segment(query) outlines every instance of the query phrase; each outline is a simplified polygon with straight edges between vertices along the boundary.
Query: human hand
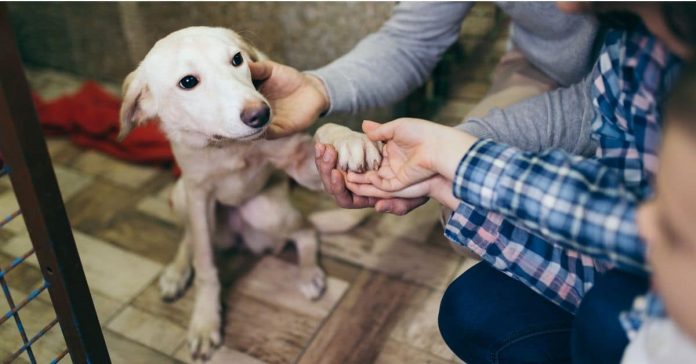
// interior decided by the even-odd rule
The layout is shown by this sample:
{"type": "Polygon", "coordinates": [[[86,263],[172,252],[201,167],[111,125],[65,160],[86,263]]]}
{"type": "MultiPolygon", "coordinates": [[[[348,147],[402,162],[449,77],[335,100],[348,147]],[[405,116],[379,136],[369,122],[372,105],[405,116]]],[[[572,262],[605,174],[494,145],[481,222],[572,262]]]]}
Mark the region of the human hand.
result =
{"type": "Polygon", "coordinates": [[[440,173],[447,180],[452,180],[458,163],[461,158],[476,141],[475,137],[452,128],[424,120],[408,118],[401,118],[385,124],[380,124],[370,121],[365,121],[362,128],[371,140],[385,142],[382,152],[382,162],[378,170],[360,174],[351,172],[347,174],[347,181],[358,184],[370,184],[382,191],[387,192],[401,191],[401,197],[421,191],[424,186],[413,186],[440,173]]]}
{"type": "Polygon", "coordinates": [[[372,197],[367,197],[353,193],[346,188],[344,172],[337,169],[337,164],[338,156],[336,151],[331,145],[316,144],[316,157],[315,161],[326,191],[332,195],[339,206],[345,208],[361,208],[374,207],[377,212],[386,212],[398,215],[403,215],[427,202],[428,198],[424,197],[410,199],[398,198],[389,198],[385,199],[372,197]]]}
{"type": "Polygon", "coordinates": [[[273,118],[266,136],[271,139],[282,137],[304,130],[312,124],[329,106],[329,98],[322,81],[313,76],[300,72],[294,68],[270,61],[260,61],[250,63],[251,76],[255,83],[260,84],[259,91],[267,98],[273,111],[273,118]]]}
{"type": "Polygon", "coordinates": [[[371,184],[364,184],[347,181],[345,183],[348,190],[354,194],[369,198],[396,199],[400,198],[407,199],[414,199],[430,197],[436,200],[441,204],[454,211],[459,204],[459,200],[453,195],[452,188],[452,182],[441,175],[436,175],[425,180],[409,186],[401,190],[388,192],[380,189],[371,184]]]}

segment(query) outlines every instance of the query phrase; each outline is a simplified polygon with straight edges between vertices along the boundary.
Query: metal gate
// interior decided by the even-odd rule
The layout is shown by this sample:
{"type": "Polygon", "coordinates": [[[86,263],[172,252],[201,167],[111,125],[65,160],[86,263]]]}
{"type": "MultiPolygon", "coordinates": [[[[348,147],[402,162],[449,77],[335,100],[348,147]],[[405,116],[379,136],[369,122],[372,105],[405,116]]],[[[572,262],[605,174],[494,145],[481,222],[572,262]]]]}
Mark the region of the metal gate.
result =
{"type": "Polygon", "coordinates": [[[24,344],[6,358],[0,358],[1,362],[8,363],[23,355],[33,363],[37,363],[32,346],[58,323],[65,339],[66,349],[56,355],[52,362],[58,362],[68,354],[74,363],[110,363],[109,356],[72,233],[43,135],[35,110],[18,51],[11,31],[6,4],[0,2],[0,150],[3,162],[0,178],[10,178],[20,209],[4,218],[0,217],[0,228],[22,214],[33,248],[14,260],[8,267],[0,267],[0,285],[10,308],[0,319],[0,325],[15,325],[24,344]],[[5,278],[34,253],[37,257],[44,280],[43,284],[24,297],[13,297],[5,278]],[[27,333],[22,322],[22,308],[48,290],[57,317],[36,333],[27,333]]]}

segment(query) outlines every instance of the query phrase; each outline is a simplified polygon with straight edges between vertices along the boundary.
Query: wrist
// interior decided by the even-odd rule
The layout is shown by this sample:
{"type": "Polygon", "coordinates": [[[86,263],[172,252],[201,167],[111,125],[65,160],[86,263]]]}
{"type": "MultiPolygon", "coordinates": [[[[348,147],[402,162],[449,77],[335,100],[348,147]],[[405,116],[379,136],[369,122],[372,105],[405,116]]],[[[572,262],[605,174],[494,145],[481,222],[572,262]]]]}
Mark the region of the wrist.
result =
{"type": "Polygon", "coordinates": [[[430,186],[429,197],[436,200],[441,204],[453,210],[457,207],[459,202],[453,194],[452,189],[452,181],[449,180],[441,175],[437,175],[439,176],[434,177],[432,182],[430,186]]]}
{"type": "Polygon", "coordinates": [[[449,137],[437,144],[436,154],[438,157],[433,161],[434,172],[439,174],[449,181],[452,181],[461,160],[479,139],[467,133],[453,129],[450,129],[449,137]]]}
{"type": "Polygon", "coordinates": [[[330,106],[330,100],[327,89],[323,81],[317,77],[313,75],[305,73],[305,78],[309,86],[315,91],[314,93],[316,97],[315,108],[316,113],[318,117],[323,116],[329,110],[330,106]]]}

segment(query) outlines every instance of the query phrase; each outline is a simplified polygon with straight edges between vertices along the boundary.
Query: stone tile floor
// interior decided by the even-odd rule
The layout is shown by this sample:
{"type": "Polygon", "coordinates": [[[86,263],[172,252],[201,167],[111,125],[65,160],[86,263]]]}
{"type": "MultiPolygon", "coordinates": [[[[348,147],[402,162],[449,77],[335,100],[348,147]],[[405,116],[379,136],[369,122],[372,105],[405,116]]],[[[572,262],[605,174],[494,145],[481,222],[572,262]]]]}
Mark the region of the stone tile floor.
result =
{"type": "MultiPolygon", "coordinates": [[[[441,364],[459,362],[440,338],[437,326],[437,316],[440,297],[450,281],[475,262],[455,254],[444,237],[438,222],[438,206],[430,203],[406,216],[372,215],[366,222],[350,233],[322,236],[321,263],[328,274],[328,291],[319,301],[309,302],[282,278],[296,272],[294,251],[289,249],[276,256],[257,257],[241,249],[220,252],[217,259],[222,283],[225,312],[224,344],[210,362],[251,364],[270,363],[428,363],[441,364]]],[[[161,168],[129,164],[94,151],[80,149],[63,138],[49,138],[47,142],[113,363],[190,363],[185,339],[192,299],[191,291],[175,303],[164,303],[159,298],[156,281],[165,264],[173,257],[181,232],[170,214],[166,199],[174,179],[169,171],[161,168]]],[[[456,124],[486,92],[491,71],[504,47],[505,38],[501,36],[474,59],[470,59],[453,77],[453,96],[433,119],[446,124],[456,124]]],[[[29,240],[22,221],[18,220],[0,230],[0,265],[4,266],[28,248],[29,240]]],[[[48,99],[75,89],[80,81],[52,72],[30,72],[33,88],[48,99]]],[[[34,259],[7,277],[16,297],[23,297],[42,282],[34,259]]],[[[30,335],[54,317],[48,296],[44,294],[21,311],[30,335]]],[[[40,363],[47,362],[64,346],[59,330],[55,328],[34,347],[40,363]]],[[[317,210],[335,207],[328,197],[297,189],[293,197],[304,210],[317,210]]],[[[12,352],[22,344],[13,325],[1,325],[0,330],[0,357],[12,352]]],[[[0,182],[0,217],[12,211],[17,207],[9,181],[3,178],[0,182]]],[[[0,312],[6,312],[5,300],[0,300],[0,312]]]]}

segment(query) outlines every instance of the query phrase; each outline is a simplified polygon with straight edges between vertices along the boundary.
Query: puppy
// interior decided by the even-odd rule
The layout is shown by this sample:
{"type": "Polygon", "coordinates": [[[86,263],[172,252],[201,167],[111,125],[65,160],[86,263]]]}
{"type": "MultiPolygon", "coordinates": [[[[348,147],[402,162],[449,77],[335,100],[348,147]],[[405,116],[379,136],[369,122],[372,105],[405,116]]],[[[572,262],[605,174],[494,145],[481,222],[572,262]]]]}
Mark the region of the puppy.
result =
{"type": "MultiPolygon", "coordinates": [[[[171,200],[174,211],[184,225],[184,233],[175,258],[164,270],[158,282],[163,299],[174,299],[183,293],[194,269],[195,302],[188,333],[188,340],[193,358],[206,360],[221,341],[221,321],[220,286],[213,258],[213,243],[227,244],[238,234],[253,252],[278,251],[288,241],[295,242],[298,251],[300,271],[298,279],[299,289],[309,299],[318,299],[325,289],[325,275],[317,263],[318,240],[316,227],[311,225],[289,202],[287,184],[281,183],[269,187],[269,179],[276,170],[283,171],[301,185],[312,190],[320,190],[322,185],[314,160],[314,143],[309,135],[299,134],[276,140],[266,140],[262,137],[272,118],[272,112],[266,99],[253,86],[248,63],[265,57],[234,32],[225,28],[189,27],[175,32],[158,41],[135,70],[124,80],[120,137],[125,137],[132,128],[150,119],[158,118],[162,129],[170,141],[182,175],[173,188],[171,200]]],[[[315,137],[320,142],[334,145],[339,152],[341,165],[353,170],[376,169],[381,161],[379,147],[362,135],[339,125],[327,124],[318,130],[315,137]]],[[[333,226],[322,226],[326,230],[336,231],[349,228],[361,219],[365,212],[354,213],[347,209],[345,214],[321,221],[333,220],[333,226]]]]}

